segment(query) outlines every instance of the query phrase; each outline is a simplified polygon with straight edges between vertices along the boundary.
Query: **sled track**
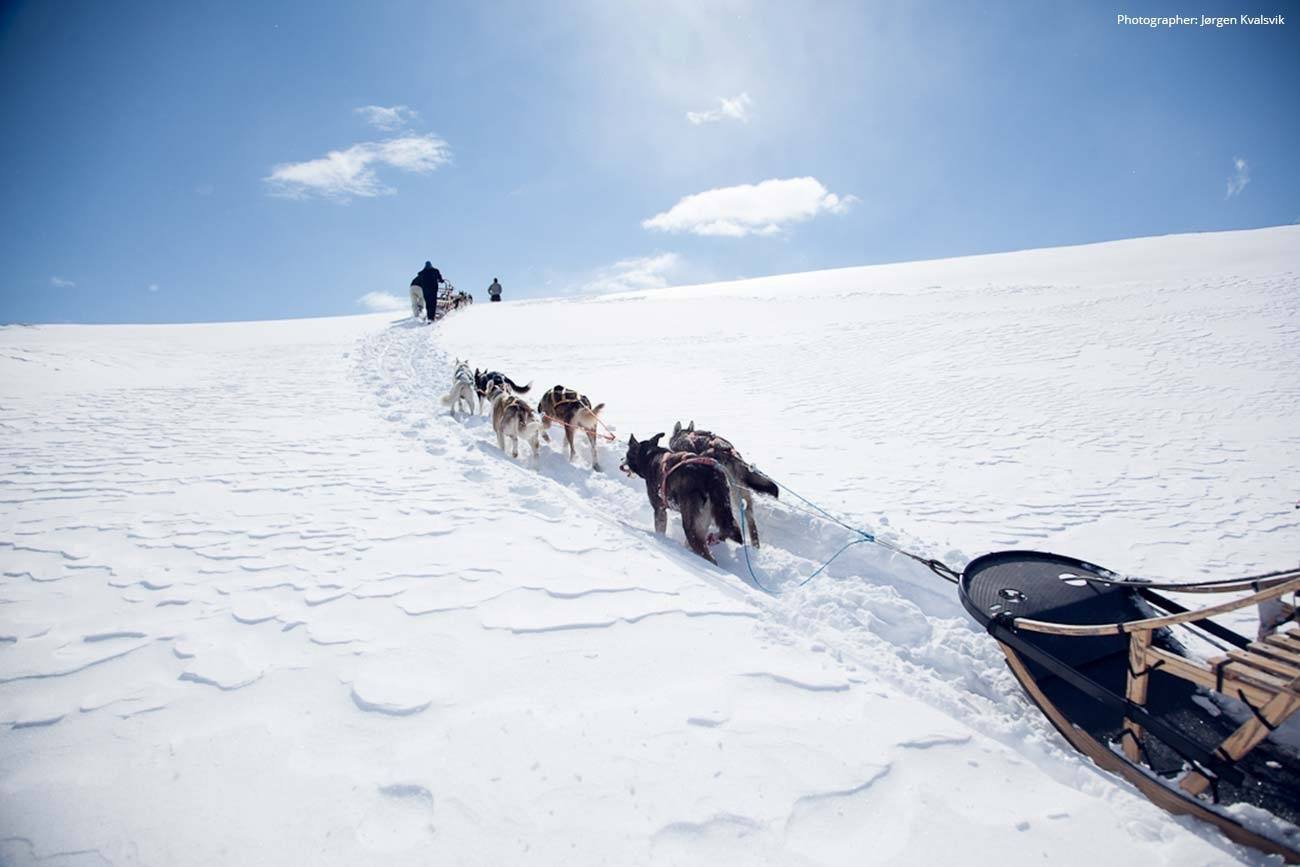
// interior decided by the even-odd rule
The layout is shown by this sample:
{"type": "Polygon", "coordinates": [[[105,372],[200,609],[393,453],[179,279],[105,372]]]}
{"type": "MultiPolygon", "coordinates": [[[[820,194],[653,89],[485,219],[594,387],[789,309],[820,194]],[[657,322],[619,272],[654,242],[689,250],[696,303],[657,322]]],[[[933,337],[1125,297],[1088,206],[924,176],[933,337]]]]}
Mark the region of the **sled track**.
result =
{"type": "MultiPolygon", "coordinates": [[[[571,466],[553,440],[534,467],[523,444],[517,461],[499,451],[487,417],[454,420],[439,400],[451,381],[453,361],[438,345],[439,327],[408,327],[400,322],[363,341],[356,355],[359,375],[370,384],[386,417],[431,453],[458,464],[466,484],[526,495],[525,505],[560,523],[576,509],[618,526],[632,538],[681,549],[681,555],[698,565],[699,578],[759,605],[764,614],[758,625],[769,641],[789,644],[796,636],[810,641],[853,669],[856,682],[893,687],[924,702],[1023,755],[1061,783],[1100,798],[1112,797],[1119,782],[1078,757],[1022,696],[993,641],[966,618],[953,589],[915,562],[867,544],[853,547],[804,588],[797,585],[851,538],[841,527],[760,496],[754,501],[764,547],[751,553],[753,568],[772,595],[752,585],[740,548],[730,544],[716,547],[717,569],[684,549],[680,524],[670,515],[668,538],[659,539],[652,534],[652,516],[641,481],[591,471],[582,452],[571,466]]],[[[614,468],[622,459],[622,442],[600,445],[602,464],[614,468]]],[[[924,551],[916,541],[891,535],[890,541],[924,551]]],[[[1214,831],[1197,828],[1197,833],[1215,841],[1214,831]]],[[[512,376],[528,378],[527,371],[506,370],[512,376]]]]}

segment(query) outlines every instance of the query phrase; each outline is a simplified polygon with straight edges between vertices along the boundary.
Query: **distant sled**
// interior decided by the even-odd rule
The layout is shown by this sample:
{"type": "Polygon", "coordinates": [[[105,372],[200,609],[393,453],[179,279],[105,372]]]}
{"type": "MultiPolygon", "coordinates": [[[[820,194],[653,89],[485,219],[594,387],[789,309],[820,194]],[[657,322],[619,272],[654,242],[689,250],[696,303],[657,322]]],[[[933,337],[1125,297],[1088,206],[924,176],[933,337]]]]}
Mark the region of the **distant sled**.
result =
{"type": "Polygon", "coordinates": [[[1105,769],[1120,775],[1161,808],[1214,823],[1232,840],[1300,864],[1300,739],[1282,726],[1300,707],[1300,634],[1295,625],[1252,642],[1209,618],[1300,590],[1300,569],[1245,579],[1185,585],[1156,585],[1124,580],[1098,566],[1054,554],[1014,551],[984,555],[966,566],[959,587],[962,604],[998,640],[1020,685],[1071,745],[1105,769]],[[1251,592],[1248,596],[1191,611],[1155,591],[1174,588],[1191,593],[1251,592]],[[1193,635],[1224,648],[1222,654],[1207,661],[1190,654],[1180,637],[1189,641],[1193,635]]]}

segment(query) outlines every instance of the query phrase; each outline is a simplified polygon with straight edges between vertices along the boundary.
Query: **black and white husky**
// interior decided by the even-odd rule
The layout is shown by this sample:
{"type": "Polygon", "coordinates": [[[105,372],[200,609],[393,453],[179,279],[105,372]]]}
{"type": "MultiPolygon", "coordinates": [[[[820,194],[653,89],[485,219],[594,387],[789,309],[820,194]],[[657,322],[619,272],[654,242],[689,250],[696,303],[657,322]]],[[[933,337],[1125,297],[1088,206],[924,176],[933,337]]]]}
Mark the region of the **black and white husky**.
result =
{"type": "Polygon", "coordinates": [[[507,376],[497,371],[481,371],[476,367],[473,374],[475,387],[479,400],[478,412],[482,412],[483,406],[491,404],[492,398],[489,392],[490,388],[494,385],[508,394],[525,394],[530,390],[532,383],[520,386],[507,376]]]}
{"type": "Polygon", "coordinates": [[[453,418],[463,402],[466,415],[474,414],[476,395],[474,376],[466,361],[456,360],[456,365],[453,375],[451,391],[442,398],[443,405],[450,406],[450,412],[453,418]]]}

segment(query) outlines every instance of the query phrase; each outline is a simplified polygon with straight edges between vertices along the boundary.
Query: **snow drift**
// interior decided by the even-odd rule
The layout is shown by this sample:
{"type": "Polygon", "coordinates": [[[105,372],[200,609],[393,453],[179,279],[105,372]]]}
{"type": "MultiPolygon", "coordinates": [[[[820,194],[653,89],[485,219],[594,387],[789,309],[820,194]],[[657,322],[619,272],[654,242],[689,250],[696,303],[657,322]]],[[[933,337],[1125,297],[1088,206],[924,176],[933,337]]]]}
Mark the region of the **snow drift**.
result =
{"type": "MultiPolygon", "coordinates": [[[[921,863],[959,856],[970,863],[1218,863],[1261,860],[1193,822],[1171,818],[1074,755],[1019,695],[990,640],[965,618],[950,587],[913,562],[861,544],[808,584],[800,583],[852,537],[788,499],[756,501],[764,545],[748,566],[736,546],[718,546],[718,569],[682,549],[680,525],[655,538],[642,483],[568,463],[553,445],[534,463],[500,455],[485,418],[455,423],[440,403],[456,356],[544,387],[563,382],[603,402],[620,435],[648,436],[691,419],[728,437],[776,480],[891,542],[953,563],[1004,546],[1049,548],[1152,578],[1221,577],[1296,561],[1300,386],[1300,229],[1288,227],[838,271],[591,298],[479,305],[430,328],[387,317],[198,326],[6,328],[0,331],[0,551],[4,605],[0,609],[0,864],[714,863],[921,863]]],[[[622,447],[606,444],[603,464],[617,467],[622,447]]]]}

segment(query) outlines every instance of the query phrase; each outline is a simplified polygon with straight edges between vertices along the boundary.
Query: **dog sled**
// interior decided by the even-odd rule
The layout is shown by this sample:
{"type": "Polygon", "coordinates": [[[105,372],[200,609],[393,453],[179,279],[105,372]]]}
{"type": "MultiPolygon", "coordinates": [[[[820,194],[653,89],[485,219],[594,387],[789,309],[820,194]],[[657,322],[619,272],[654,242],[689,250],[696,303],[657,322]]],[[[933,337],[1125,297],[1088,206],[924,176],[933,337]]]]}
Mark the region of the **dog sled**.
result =
{"type": "Polygon", "coordinates": [[[472,296],[465,292],[458,291],[450,282],[444,281],[440,287],[437,297],[437,317],[441,318],[450,312],[472,304],[472,296]]]}
{"type": "Polygon", "coordinates": [[[467,293],[459,292],[452,283],[444,280],[439,285],[432,310],[427,309],[424,295],[421,288],[412,284],[410,294],[412,309],[412,317],[417,320],[426,319],[430,322],[443,318],[447,313],[472,303],[472,296],[467,293]]]}
{"type": "Polygon", "coordinates": [[[441,318],[454,309],[455,287],[449,281],[443,281],[438,290],[436,298],[436,318],[441,318]]]}
{"type": "MultiPolygon", "coordinates": [[[[1231,840],[1300,864],[1300,715],[1292,717],[1300,707],[1300,629],[1294,621],[1275,632],[1265,627],[1253,641],[1217,623],[1213,618],[1262,603],[1279,606],[1284,595],[1300,591],[1300,569],[1232,581],[1163,585],[1124,579],[1093,564],[1048,553],[1013,551],[980,556],[963,570],[958,589],[963,606],[1000,644],[1009,667],[1026,693],[1074,748],[1133,785],[1155,804],[1173,813],[1190,815],[1218,826],[1231,840]],[[1248,595],[1191,610],[1157,591],[1248,595]],[[1218,648],[1206,659],[1192,651],[1197,647],[1218,648]]],[[[1295,615],[1288,605],[1282,617],[1295,615]]]]}

